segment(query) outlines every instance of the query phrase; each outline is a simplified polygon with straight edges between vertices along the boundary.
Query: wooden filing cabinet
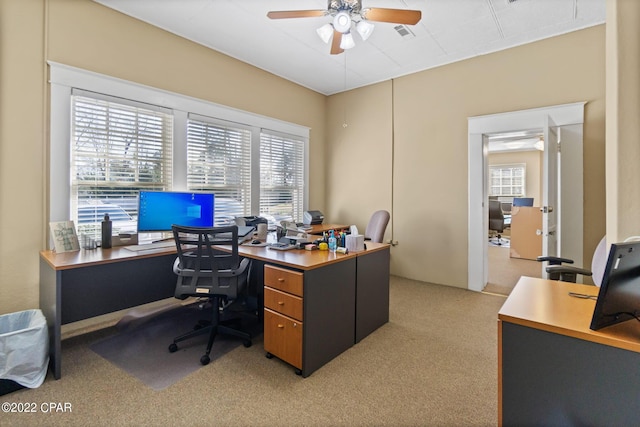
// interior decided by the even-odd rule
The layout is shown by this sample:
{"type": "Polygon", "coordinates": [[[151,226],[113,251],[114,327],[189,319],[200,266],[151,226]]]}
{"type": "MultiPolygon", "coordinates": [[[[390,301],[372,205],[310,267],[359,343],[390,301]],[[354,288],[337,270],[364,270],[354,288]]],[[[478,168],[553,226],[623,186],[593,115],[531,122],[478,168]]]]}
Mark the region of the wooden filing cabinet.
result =
{"type": "Polygon", "coordinates": [[[274,355],[295,367],[298,374],[302,373],[303,355],[303,324],[304,320],[303,305],[304,275],[302,273],[265,264],[264,269],[264,347],[268,357],[274,355]]]}

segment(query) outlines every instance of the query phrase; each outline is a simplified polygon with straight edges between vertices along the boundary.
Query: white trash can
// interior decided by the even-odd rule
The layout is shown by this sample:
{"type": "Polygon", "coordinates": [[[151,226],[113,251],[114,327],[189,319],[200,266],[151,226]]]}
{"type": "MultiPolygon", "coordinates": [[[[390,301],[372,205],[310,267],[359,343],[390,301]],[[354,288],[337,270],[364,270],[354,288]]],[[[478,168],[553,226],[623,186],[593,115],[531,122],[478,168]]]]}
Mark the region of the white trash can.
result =
{"type": "Polygon", "coordinates": [[[8,314],[0,315],[0,381],[13,381],[23,387],[32,388],[37,388],[43,383],[47,373],[49,361],[49,342],[47,322],[41,310],[33,309],[8,314]]]}

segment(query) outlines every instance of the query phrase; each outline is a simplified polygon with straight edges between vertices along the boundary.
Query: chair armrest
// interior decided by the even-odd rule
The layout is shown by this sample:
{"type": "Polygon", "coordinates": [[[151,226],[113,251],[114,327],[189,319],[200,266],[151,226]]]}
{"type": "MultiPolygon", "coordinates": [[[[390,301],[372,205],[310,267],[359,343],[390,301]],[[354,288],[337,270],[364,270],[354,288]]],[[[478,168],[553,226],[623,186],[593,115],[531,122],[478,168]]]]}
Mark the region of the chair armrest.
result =
{"type": "Polygon", "coordinates": [[[545,268],[547,273],[552,274],[563,274],[567,273],[578,274],[586,276],[591,276],[592,272],[589,270],[577,267],[562,265],[550,265],[545,268]]]}
{"type": "Polygon", "coordinates": [[[539,262],[549,261],[549,265],[558,265],[564,263],[569,264],[573,264],[574,260],[566,258],[551,256],[539,256],[535,259],[539,262]]]}
{"type": "Polygon", "coordinates": [[[240,263],[238,267],[239,268],[231,269],[218,270],[218,277],[232,277],[240,275],[244,273],[247,269],[251,263],[251,258],[243,258],[240,263]]]}

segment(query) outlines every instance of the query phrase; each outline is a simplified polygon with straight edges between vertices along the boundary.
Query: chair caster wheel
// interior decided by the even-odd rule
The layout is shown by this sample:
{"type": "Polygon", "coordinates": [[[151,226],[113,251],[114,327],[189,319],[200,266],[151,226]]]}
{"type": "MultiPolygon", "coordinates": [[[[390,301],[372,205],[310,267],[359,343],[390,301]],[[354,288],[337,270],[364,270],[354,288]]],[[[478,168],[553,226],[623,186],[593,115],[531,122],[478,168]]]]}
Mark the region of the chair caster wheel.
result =
{"type": "Polygon", "coordinates": [[[200,363],[204,366],[210,363],[210,359],[208,355],[203,355],[200,359],[200,363]]]}
{"type": "Polygon", "coordinates": [[[273,355],[271,353],[267,352],[265,356],[265,357],[269,359],[273,358],[273,355]]]}
{"type": "Polygon", "coordinates": [[[178,347],[176,343],[173,343],[169,345],[168,349],[170,353],[173,353],[177,351],[178,349],[178,347]]]}
{"type": "Polygon", "coordinates": [[[252,346],[252,341],[250,340],[247,340],[243,341],[243,344],[245,348],[248,348],[252,346]]]}
{"type": "Polygon", "coordinates": [[[300,376],[301,374],[302,376],[302,372],[301,370],[296,368],[294,371],[296,375],[300,376]]]}

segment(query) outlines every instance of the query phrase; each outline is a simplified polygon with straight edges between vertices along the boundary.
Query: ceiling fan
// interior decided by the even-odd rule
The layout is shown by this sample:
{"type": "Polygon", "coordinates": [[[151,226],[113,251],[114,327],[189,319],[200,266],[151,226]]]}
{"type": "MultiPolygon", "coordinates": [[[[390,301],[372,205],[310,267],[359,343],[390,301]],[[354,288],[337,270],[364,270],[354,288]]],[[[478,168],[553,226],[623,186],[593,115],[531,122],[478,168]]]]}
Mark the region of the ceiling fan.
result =
{"type": "Polygon", "coordinates": [[[421,20],[421,11],[383,8],[362,8],[362,0],[328,0],[327,10],[270,11],[267,15],[270,19],[281,19],[314,17],[333,16],[333,21],[324,25],[317,29],[318,36],[326,43],[333,37],[330,54],[340,54],[346,49],[353,48],[355,44],[351,31],[353,25],[364,41],[368,38],[375,27],[369,21],[414,25],[421,20]]]}

